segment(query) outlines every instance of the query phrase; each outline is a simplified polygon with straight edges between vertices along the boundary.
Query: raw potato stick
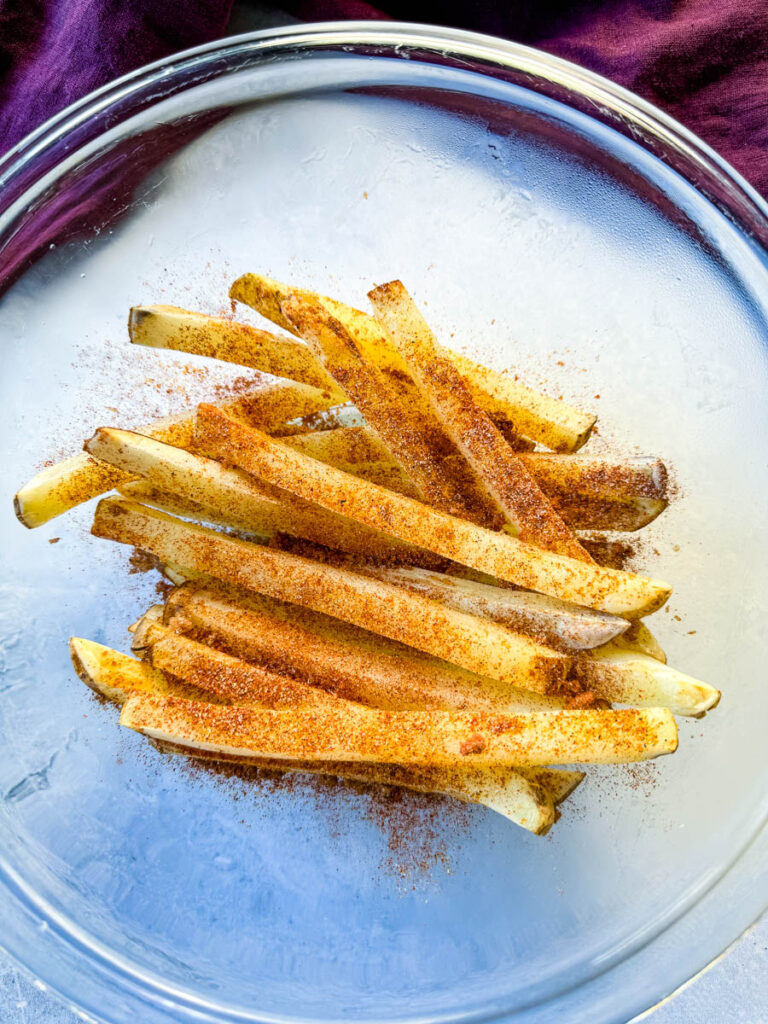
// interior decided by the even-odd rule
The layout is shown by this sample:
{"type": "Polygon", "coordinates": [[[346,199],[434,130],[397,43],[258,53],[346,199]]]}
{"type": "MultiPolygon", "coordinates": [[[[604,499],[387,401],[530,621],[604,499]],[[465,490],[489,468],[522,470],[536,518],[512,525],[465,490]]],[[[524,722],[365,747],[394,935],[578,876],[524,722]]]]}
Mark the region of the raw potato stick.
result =
{"type": "Polygon", "coordinates": [[[462,770],[446,768],[415,768],[411,766],[354,762],[313,762],[231,755],[158,740],[149,740],[162,753],[192,757],[200,760],[282,772],[294,772],[333,776],[356,782],[394,786],[419,792],[444,794],[465,802],[484,805],[525,829],[539,835],[546,834],[555,820],[554,797],[565,791],[572,792],[583,778],[583,773],[541,770],[541,779],[536,772],[540,770],[489,769],[462,770]],[[557,775],[569,776],[561,780],[554,779],[551,790],[544,782],[557,775]]]}
{"type": "Polygon", "coordinates": [[[92,531],[96,535],[142,548],[166,562],[195,569],[229,583],[312,608],[422,650],[474,672],[523,688],[547,694],[560,691],[570,661],[556,652],[499,625],[460,612],[388,584],[349,571],[256,545],[181,521],[120,498],[106,498],[98,505],[92,531]]]}
{"type": "MultiPolygon", "coordinates": [[[[666,469],[660,459],[638,458],[620,461],[580,455],[556,455],[545,453],[517,452],[517,457],[523,463],[565,521],[574,529],[593,530],[636,531],[654,520],[666,507],[666,469]]],[[[386,448],[368,427],[343,427],[338,429],[311,432],[282,439],[291,447],[322,462],[409,496],[418,498],[418,492],[409,477],[391,458],[386,448]]]]}
{"type": "Polygon", "coordinates": [[[672,590],[666,583],[618,570],[613,570],[536,548],[504,533],[495,533],[315,461],[258,431],[240,425],[213,406],[199,406],[196,443],[208,453],[224,459],[250,473],[327,508],[477,570],[522,587],[610,613],[639,617],[662,607],[672,590]]]}
{"type": "Polygon", "coordinates": [[[236,530],[253,539],[279,547],[290,542],[316,547],[332,545],[333,549],[359,559],[373,557],[388,565],[408,564],[426,567],[446,567],[446,560],[375,530],[368,529],[339,516],[330,516],[324,509],[291,500],[286,504],[266,508],[263,517],[237,518],[231,511],[219,512],[205,505],[154,488],[143,479],[129,481],[117,489],[123,496],[177,516],[236,530]]]}
{"type": "Polygon", "coordinates": [[[245,606],[210,588],[188,584],[174,591],[167,600],[164,618],[170,627],[245,660],[266,666],[365,705],[392,710],[469,710],[521,711],[553,710],[563,706],[563,701],[521,690],[443,663],[409,655],[407,650],[390,653],[368,650],[340,635],[324,635],[296,622],[286,621],[259,609],[245,606]]]}
{"type": "Polygon", "coordinates": [[[614,641],[619,646],[636,651],[665,663],[667,659],[666,653],[648,627],[644,622],[638,620],[631,623],[629,629],[614,641]]]}
{"type": "MultiPolygon", "coordinates": [[[[508,768],[487,770],[470,768],[456,770],[435,768],[418,769],[395,765],[294,762],[227,758],[236,762],[277,771],[301,771],[336,775],[361,781],[400,786],[426,793],[443,793],[461,800],[482,804],[541,836],[553,822],[552,806],[562,803],[584,779],[584,772],[532,768],[520,772],[508,768]]],[[[98,694],[122,705],[131,693],[141,692],[172,695],[205,702],[206,697],[202,692],[168,677],[145,663],[89,640],[73,637],[70,644],[74,664],[80,678],[98,694]]],[[[211,760],[225,759],[224,755],[168,744],[157,744],[169,753],[180,754],[211,760]]]]}
{"type": "Polygon", "coordinates": [[[219,462],[134,432],[102,427],[85,443],[86,450],[94,457],[119,469],[128,479],[120,490],[179,514],[269,537],[281,530],[316,543],[330,544],[359,556],[372,557],[388,562],[424,561],[412,547],[377,530],[352,524],[348,518],[325,510],[287,493],[260,484],[244,472],[224,466],[219,462]],[[136,486],[132,480],[139,476],[147,486],[136,486]]]}
{"type": "Polygon", "coordinates": [[[124,703],[120,723],[152,738],[226,753],[318,761],[357,761],[423,766],[521,767],[563,763],[612,763],[645,760],[677,749],[677,731],[674,718],[667,709],[636,709],[613,711],[564,711],[511,715],[465,712],[394,712],[346,707],[336,709],[316,708],[309,711],[263,711],[241,706],[225,707],[139,693],[124,703]]]}
{"type": "MultiPolygon", "coordinates": [[[[17,492],[14,498],[14,506],[17,517],[27,528],[34,528],[130,479],[124,472],[99,462],[86,453],[82,453],[41,470],[17,492]]],[[[290,418],[328,407],[331,403],[327,393],[297,383],[285,381],[273,385],[257,386],[246,395],[219,404],[231,415],[268,430],[290,418]]],[[[165,443],[183,448],[191,445],[195,419],[186,413],[179,416],[155,421],[141,428],[141,432],[165,443]]]]}
{"type": "Polygon", "coordinates": [[[442,792],[464,800],[483,803],[519,824],[523,823],[502,809],[499,804],[507,805],[507,798],[491,803],[483,795],[488,796],[500,786],[506,787],[510,775],[522,777],[542,788],[555,806],[562,804],[584,780],[586,774],[580,771],[537,767],[522,769],[482,769],[460,766],[456,769],[442,768],[414,768],[398,765],[367,764],[360,762],[317,762],[254,758],[246,755],[228,755],[158,740],[150,740],[151,745],[161,752],[188,756],[203,760],[216,761],[279,771],[296,771],[317,774],[329,774],[362,782],[371,782],[415,789],[425,792],[442,792]]]}
{"type": "MultiPolygon", "coordinates": [[[[580,782],[584,774],[533,769],[524,773],[509,769],[452,771],[448,769],[415,769],[397,765],[355,764],[327,764],[227,758],[238,763],[279,771],[300,771],[333,775],[365,782],[398,786],[424,792],[440,792],[465,801],[481,803],[536,834],[544,834],[554,821],[554,804],[562,802],[580,782]]],[[[177,682],[144,663],[88,640],[73,637],[70,643],[73,662],[80,678],[100,695],[122,705],[131,694],[141,692],[175,696],[204,702],[208,698],[194,687],[177,682]]],[[[199,749],[157,744],[167,752],[184,754],[210,760],[225,759],[225,755],[217,755],[199,749]]]]}
{"type": "Polygon", "coordinates": [[[72,637],[69,642],[70,654],[75,670],[82,681],[99,695],[118,704],[124,703],[132,693],[142,692],[176,696],[186,699],[200,701],[211,700],[210,696],[201,689],[174,679],[144,662],[87,639],[72,637]]]}
{"type": "Polygon", "coordinates": [[[661,661],[633,650],[624,649],[615,644],[608,644],[604,648],[581,655],[574,662],[573,674],[596,696],[615,703],[646,707],[669,707],[674,714],[686,716],[697,716],[715,707],[720,700],[720,691],[668,666],[661,661]]]}
{"type": "Polygon", "coordinates": [[[322,303],[291,294],[282,303],[283,312],[322,360],[327,369],[344,389],[379,437],[396,462],[414,484],[419,497],[435,507],[492,528],[502,527],[503,519],[483,487],[475,479],[464,459],[455,457],[458,453],[450,437],[410,377],[390,373],[365,360],[356,341],[354,333],[333,317],[322,303]]]}
{"type": "Polygon", "coordinates": [[[476,403],[466,382],[456,367],[438,348],[432,332],[411,297],[400,281],[392,281],[369,292],[369,297],[376,313],[447,432],[501,512],[508,527],[522,540],[540,547],[589,562],[591,558],[571,530],[560,517],[525,465],[517,456],[489,417],[476,403]]]}
{"type": "Polygon", "coordinates": [[[252,664],[176,633],[166,626],[155,626],[149,632],[146,658],[154,668],[173,675],[222,701],[253,704],[271,708],[333,707],[343,703],[342,698],[286,675],[252,664]]]}
{"type": "MultiPolygon", "coordinates": [[[[477,403],[495,419],[509,422],[517,434],[534,440],[556,451],[575,451],[586,442],[596,420],[595,416],[586,414],[563,402],[538,393],[508,376],[482,366],[459,354],[446,350],[446,355],[455,364],[466,380],[477,403]]],[[[293,333],[294,328],[282,312],[281,303],[291,293],[313,300],[320,300],[334,317],[349,329],[356,328],[359,336],[367,341],[366,356],[379,365],[407,374],[407,368],[398,353],[393,354],[386,333],[375,319],[360,311],[331,299],[254,274],[246,274],[237,279],[230,288],[230,297],[249,305],[275,324],[293,333]]]]}
{"type": "Polygon", "coordinates": [[[336,402],[346,402],[346,397],[306,345],[289,337],[282,336],[225,318],[188,311],[173,305],[132,306],[129,316],[129,335],[132,343],[149,347],[179,351],[233,363],[306,384],[328,392],[336,402]]]}
{"type": "MultiPolygon", "coordinates": [[[[331,774],[360,781],[397,786],[427,792],[441,792],[463,800],[482,803],[525,828],[540,834],[547,829],[554,819],[550,806],[562,803],[584,778],[583,772],[542,769],[530,769],[519,772],[513,769],[416,769],[395,765],[295,762],[227,758],[242,763],[273,770],[331,774]]],[[[73,662],[80,678],[100,695],[120,705],[133,693],[143,692],[205,702],[208,698],[194,687],[176,681],[143,662],[88,640],[73,637],[70,643],[73,662]]],[[[169,752],[211,759],[226,757],[194,748],[184,748],[166,744],[169,752]]]]}
{"type": "Polygon", "coordinates": [[[447,604],[462,611],[484,617],[536,638],[544,643],[571,653],[600,646],[620,636],[630,625],[625,619],[534,593],[512,590],[414,567],[393,567],[365,564],[359,570],[377,578],[447,604]]]}

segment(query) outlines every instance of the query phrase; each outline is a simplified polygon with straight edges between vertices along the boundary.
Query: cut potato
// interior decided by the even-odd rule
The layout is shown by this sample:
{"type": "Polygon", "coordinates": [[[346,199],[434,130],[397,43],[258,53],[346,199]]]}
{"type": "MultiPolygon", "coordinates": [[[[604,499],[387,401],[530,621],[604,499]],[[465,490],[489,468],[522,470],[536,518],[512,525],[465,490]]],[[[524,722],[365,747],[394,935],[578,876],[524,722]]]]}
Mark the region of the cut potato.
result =
{"type": "Polygon", "coordinates": [[[202,701],[210,699],[204,691],[194,686],[180,682],[144,662],[87,639],[72,637],[69,642],[70,654],[75,670],[82,681],[99,695],[115,703],[123,704],[132,693],[142,692],[177,696],[184,699],[202,701]]]}
{"type": "Polygon", "coordinates": [[[328,370],[346,391],[398,464],[415,486],[418,496],[434,507],[492,528],[500,528],[504,519],[480,481],[476,478],[426,399],[409,376],[381,368],[364,358],[364,346],[356,339],[354,323],[349,330],[331,315],[321,301],[290,295],[283,302],[283,312],[296,327],[298,332],[314,349],[328,370]]]}
{"type": "Polygon", "coordinates": [[[597,697],[616,703],[645,707],[668,707],[675,715],[696,716],[716,706],[720,698],[720,692],[714,688],[670,667],[656,659],[635,651],[621,648],[618,644],[608,644],[605,648],[580,655],[574,662],[573,674],[597,697]]]}
{"type": "Polygon", "coordinates": [[[442,662],[411,655],[407,649],[388,651],[366,649],[353,638],[316,632],[299,622],[282,619],[264,610],[237,603],[224,593],[203,586],[187,585],[173,592],[166,603],[165,620],[170,627],[256,664],[261,664],[349,699],[373,707],[392,710],[464,710],[515,711],[553,710],[563,706],[563,701],[511,687],[442,662]]]}
{"type": "Polygon", "coordinates": [[[638,709],[611,711],[564,711],[511,715],[464,712],[394,712],[346,707],[337,709],[317,708],[306,711],[264,711],[241,706],[225,707],[147,694],[135,694],[123,706],[120,723],[155,739],[233,754],[318,761],[376,762],[420,766],[523,767],[562,763],[608,763],[641,761],[676,750],[677,731],[673,715],[666,709],[638,709]]]}
{"type": "Polygon", "coordinates": [[[447,604],[462,611],[484,617],[536,638],[547,644],[571,653],[600,646],[618,637],[629,628],[629,623],[621,617],[599,612],[539,594],[502,588],[419,568],[366,565],[360,571],[388,582],[447,604]]]}
{"type": "Polygon", "coordinates": [[[138,433],[110,428],[100,428],[86,443],[86,449],[93,456],[116,467],[129,478],[141,477],[146,486],[134,485],[131,480],[120,489],[132,496],[182,515],[240,529],[259,536],[269,537],[279,531],[285,531],[316,543],[331,544],[344,551],[389,562],[424,561],[411,546],[378,531],[351,523],[347,517],[332,513],[285,492],[281,494],[255,481],[252,476],[191,452],[155,440],[138,433]]]}
{"type": "Polygon", "coordinates": [[[311,608],[407,644],[480,674],[541,693],[556,693],[562,688],[570,660],[553,650],[497,624],[458,611],[386,583],[350,571],[267,548],[190,524],[120,498],[107,498],[99,502],[92,530],[95,535],[143,548],[165,562],[202,571],[221,580],[311,608]]]}
{"type": "Polygon", "coordinates": [[[309,458],[260,432],[243,426],[211,405],[199,406],[196,443],[209,454],[222,458],[250,473],[324,507],[489,575],[560,599],[628,617],[639,617],[662,607],[672,590],[666,583],[622,571],[610,569],[542,550],[503,533],[496,533],[434,509],[309,458]]]}
{"type": "Polygon", "coordinates": [[[502,514],[507,528],[522,540],[546,549],[588,562],[592,559],[572,531],[560,517],[525,465],[517,456],[485,411],[477,405],[467,384],[456,366],[441,352],[427,323],[401,282],[392,281],[369,292],[369,297],[379,320],[385,327],[444,428],[502,514]]]}
{"type": "MultiPolygon", "coordinates": [[[[124,472],[99,462],[86,453],[81,453],[40,471],[17,492],[14,498],[14,506],[17,517],[27,528],[34,528],[95,497],[108,491],[130,478],[124,472]]],[[[258,387],[238,398],[219,404],[229,414],[267,430],[296,416],[326,408],[332,403],[328,394],[302,384],[285,381],[273,385],[258,387]]],[[[194,421],[188,414],[156,421],[141,428],[141,432],[165,443],[183,448],[189,446],[192,440],[194,421]]]]}
{"type": "MultiPolygon", "coordinates": [[[[586,442],[596,420],[595,416],[583,413],[562,401],[550,398],[522,385],[512,377],[484,367],[457,353],[446,350],[446,355],[457,367],[466,380],[477,403],[494,418],[510,423],[517,434],[534,440],[556,451],[575,451],[586,442]]],[[[246,274],[237,279],[230,288],[230,298],[249,305],[275,324],[293,332],[294,328],[282,312],[281,303],[291,294],[323,303],[332,315],[349,329],[356,328],[358,338],[366,339],[366,357],[380,366],[407,373],[407,368],[398,353],[393,354],[385,332],[375,319],[360,311],[331,299],[254,274],[246,274]]]]}
{"type": "MultiPolygon", "coordinates": [[[[653,521],[668,505],[665,495],[666,468],[660,460],[647,457],[623,460],[616,460],[580,455],[558,455],[536,452],[517,452],[517,458],[521,460],[565,521],[574,529],[589,530],[636,531],[653,521]]],[[[330,430],[310,432],[281,439],[291,447],[320,461],[403,494],[418,498],[418,491],[408,476],[392,459],[375,433],[363,425],[330,430]]]]}
{"type": "Polygon", "coordinates": [[[174,350],[217,359],[304,383],[328,392],[338,402],[346,402],[346,397],[330,375],[326,373],[312,352],[306,345],[291,338],[258,329],[227,318],[206,315],[167,305],[132,306],[129,316],[129,333],[132,343],[155,348],[174,350]]]}
{"type": "Polygon", "coordinates": [[[179,635],[167,626],[154,626],[150,632],[146,658],[154,668],[171,674],[222,701],[277,709],[282,708],[334,707],[346,703],[342,698],[286,675],[247,662],[184,636],[179,635]]]}
{"type": "Polygon", "coordinates": [[[329,775],[356,782],[392,786],[420,792],[447,795],[465,802],[481,804],[498,813],[526,830],[539,835],[544,835],[555,821],[554,796],[566,791],[572,792],[583,778],[583,773],[539,770],[533,769],[522,771],[507,768],[456,770],[448,768],[419,768],[391,764],[293,761],[232,755],[151,739],[152,744],[163,753],[193,757],[197,759],[276,771],[329,775]],[[555,778],[551,791],[542,781],[558,775],[568,776],[561,780],[555,778]]]}

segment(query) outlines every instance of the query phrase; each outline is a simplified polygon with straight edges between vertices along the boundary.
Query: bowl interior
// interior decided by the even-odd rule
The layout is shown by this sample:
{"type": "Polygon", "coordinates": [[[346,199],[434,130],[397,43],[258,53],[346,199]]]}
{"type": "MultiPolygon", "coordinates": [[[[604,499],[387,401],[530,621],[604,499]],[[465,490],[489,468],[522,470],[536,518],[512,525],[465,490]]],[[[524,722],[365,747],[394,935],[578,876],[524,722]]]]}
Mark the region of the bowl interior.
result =
{"type": "MultiPolygon", "coordinates": [[[[154,101],[75,152],[19,203],[5,250],[18,256],[34,237],[47,245],[2,299],[3,371],[0,381],[0,429],[5,451],[0,514],[5,566],[0,594],[0,856],[35,914],[89,947],[81,971],[128,979],[104,1017],[125,1020],[152,988],[185,1020],[196,1000],[217,1019],[388,1020],[506,1013],[542,1004],[629,956],[691,906],[727,871],[758,832],[765,814],[762,639],[768,566],[764,536],[768,471],[761,442],[768,429],[765,262],[743,233],[685,180],[635,142],[530,88],[423,60],[306,50],[302,57],[240,64],[154,101]],[[722,705],[703,721],[681,721],[679,753],[649,766],[592,770],[549,837],[535,839],[484,809],[432,798],[306,780],[225,778],[170,761],[118,726],[115,710],[94,700],[68,664],[67,638],[77,634],[127,650],[126,626],[157,598],[157,574],[131,572],[130,551],[89,537],[92,505],[26,534],[12,516],[12,491],[44,463],[73,453],[99,424],[136,425],[192,403],[243,374],[239,369],[129,347],[124,324],[130,304],[164,301],[213,313],[228,309],[227,283],[253,269],[362,305],[369,285],[400,276],[446,343],[601,415],[595,452],[660,455],[672,468],[677,496],[664,516],[631,542],[636,564],[675,584],[675,596],[651,624],[675,665],[723,688],[722,705]]],[[[34,948],[21,924],[11,952],[32,963],[34,948]]],[[[675,979],[662,962],[647,995],[675,979]]],[[[616,991],[613,1020],[637,1008],[616,991]]]]}

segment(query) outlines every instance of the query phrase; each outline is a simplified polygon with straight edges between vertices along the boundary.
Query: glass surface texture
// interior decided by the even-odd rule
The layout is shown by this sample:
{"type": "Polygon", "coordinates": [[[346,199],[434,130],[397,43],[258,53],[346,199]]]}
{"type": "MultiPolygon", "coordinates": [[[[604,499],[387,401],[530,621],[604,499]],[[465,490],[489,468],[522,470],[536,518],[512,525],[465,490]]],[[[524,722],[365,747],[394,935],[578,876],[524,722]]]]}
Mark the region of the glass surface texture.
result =
{"type": "Polygon", "coordinates": [[[452,33],[400,43],[394,30],[369,31],[360,46],[354,29],[287,40],[279,33],[186,60],[113,92],[26,165],[6,187],[14,202],[0,223],[0,241],[15,260],[36,238],[45,249],[21,263],[1,303],[3,361],[0,388],[2,579],[0,586],[0,913],[6,922],[0,942],[66,998],[107,1021],[436,1020],[485,1019],[624,1021],[670,991],[734,939],[765,905],[765,623],[768,394],[768,275],[756,200],[705,155],[686,161],[685,145],[624,133],[608,102],[588,116],[576,72],[567,98],[568,65],[540,58],[552,75],[516,72],[531,52],[452,33]],[[446,343],[601,415],[592,450],[660,455],[672,466],[677,496],[668,511],[637,538],[638,563],[676,585],[673,599],[651,624],[673,664],[723,688],[722,705],[703,721],[680,720],[679,753],[644,767],[592,769],[549,837],[535,838],[482,808],[308,780],[228,780],[170,761],[118,726],[116,711],[93,698],[70,669],[66,639],[77,634],[127,650],[127,627],[156,597],[157,574],[129,573],[129,550],[89,537],[92,503],[29,533],[12,517],[12,492],[47,460],[72,454],[99,424],[138,425],[205,396],[243,371],[129,346],[124,325],[130,304],[164,301],[214,313],[226,308],[228,283],[252,269],[360,304],[371,284],[402,277],[446,343]],[[67,229],[47,238],[60,216],[67,229]]]}

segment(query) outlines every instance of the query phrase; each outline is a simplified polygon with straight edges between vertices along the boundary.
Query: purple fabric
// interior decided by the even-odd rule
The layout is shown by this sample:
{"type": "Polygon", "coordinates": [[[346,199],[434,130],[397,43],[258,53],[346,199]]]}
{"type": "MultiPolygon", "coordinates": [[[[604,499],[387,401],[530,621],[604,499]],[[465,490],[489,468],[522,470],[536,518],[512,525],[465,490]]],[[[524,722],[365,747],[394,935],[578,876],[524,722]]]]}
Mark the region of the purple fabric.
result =
{"type": "Polygon", "coordinates": [[[225,32],[233,0],[44,0],[0,0],[0,155],[30,131],[76,99],[119,76],[171,53],[218,38],[225,32]]]}
{"type": "MultiPolygon", "coordinates": [[[[389,17],[472,28],[535,45],[600,72],[658,104],[711,144],[759,189],[768,195],[768,0],[379,0],[379,8],[362,0],[272,0],[303,20],[389,17]]],[[[120,74],[180,49],[210,40],[224,33],[233,0],[0,0],[0,154],[66,104],[120,74]]]]}
{"type": "Polygon", "coordinates": [[[768,0],[379,0],[379,8],[359,0],[284,0],[283,7],[304,20],[386,17],[461,27],[481,31],[536,46],[597,72],[643,96],[682,122],[720,153],[760,191],[768,197],[768,0]]]}

